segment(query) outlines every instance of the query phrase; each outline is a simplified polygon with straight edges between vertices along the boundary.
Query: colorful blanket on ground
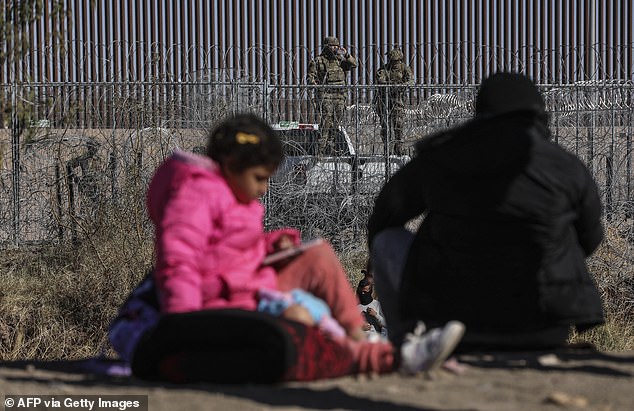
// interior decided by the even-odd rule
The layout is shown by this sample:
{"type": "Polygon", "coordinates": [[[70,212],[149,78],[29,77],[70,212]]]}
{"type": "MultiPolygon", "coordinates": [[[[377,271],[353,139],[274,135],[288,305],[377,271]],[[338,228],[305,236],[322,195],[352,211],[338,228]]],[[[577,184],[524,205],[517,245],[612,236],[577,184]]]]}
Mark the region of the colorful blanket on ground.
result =
{"type": "Polygon", "coordinates": [[[130,364],[135,349],[141,337],[158,323],[160,315],[159,301],[151,271],[144,278],[138,286],[134,289],[121,307],[116,317],[111,323],[108,332],[108,339],[114,349],[119,355],[120,359],[130,364]]]}

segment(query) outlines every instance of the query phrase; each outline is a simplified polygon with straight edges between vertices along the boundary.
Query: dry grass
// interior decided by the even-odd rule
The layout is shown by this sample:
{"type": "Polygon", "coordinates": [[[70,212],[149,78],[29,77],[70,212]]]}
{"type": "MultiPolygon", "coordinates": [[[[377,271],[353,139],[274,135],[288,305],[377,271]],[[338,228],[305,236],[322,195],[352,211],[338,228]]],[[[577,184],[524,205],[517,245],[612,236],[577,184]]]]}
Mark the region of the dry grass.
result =
{"type": "MultiPolygon", "coordinates": [[[[603,302],[606,319],[605,324],[580,334],[573,329],[569,338],[571,342],[588,342],[593,344],[602,351],[623,351],[634,350],[634,258],[634,244],[631,233],[632,222],[620,223],[613,221],[607,224],[605,239],[597,250],[588,260],[588,266],[596,281],[603,302]]],[[[362,277],[360,270],[365,268],[368,253],[364,251],[354,251],[345,254],[342,259],[349,281],[355,286],[362,277]]],[[[412,227],[421,222],[417,221],[412,227]]]]}
{"type": "MultiPolygon", "coordinates": [[[[33,359],[73,359],[97,354],[107,346],[105,337],[107,326],[122,301],[150,267],[152,256],[151,233],[146,226],[138,223],[138,216],[127,209],[126,213],[116,209],[110,210],[80,243],[64,242],[60,244],[4,251],[0,260],[0,360],[33,359]]],[[[584,334],[571,334],[572,341],[586,340],[606,351],[634,350],[633,276],[632,243],[623,239],[617,228],[609,228],[605,242],[589,261],[589,265],[595,276],[604,301],[608,320],[606,324],[584,334]]],[[[355,250],[349,250],[341,257],[351,285],[355,287],[361,276],[361,269],[365,268],[367,255],[364,246],[355,250]]]]}
{"type": "Polygon", "coordinates": [[[606,323],[603,325],[582,333],[579,333],[573,330],[570,337],[570,342],[589,342],[602,351],[612,351],[617,352],[630,351],[634,351],[634,321],[630,318],[622,318],[609,312],[606,323]]]}
{"type": "Polygon", "coordinates": [[[0,285],[0,360],[26,359],[71,359],[97,354],[106,343],[105,336],[108,323],[114,316],[119,305],[131,289],[141,278],[151,262],[151,235],[138,236],[131,230],[126,217],[130,213],[120,213],[117,218],[109,218],[110,225],[103,224],[93,230],[88,239],[74,244],[70,242],[5,252],[0,263],[2,278],[0,285]]]}
{"type": "Polygon", "coordinates": [[[616,221],[606,225],[606,235],[602,244],[588,261],[589,270],[594,276],[601,295],[606,316],[606,324],[584,333],[572,332],[571,341],[587,341],[592,343],[603,350],[610,351],[634,350],[634,272],[633,247],[630,222],[620,222],[616,221]]]}

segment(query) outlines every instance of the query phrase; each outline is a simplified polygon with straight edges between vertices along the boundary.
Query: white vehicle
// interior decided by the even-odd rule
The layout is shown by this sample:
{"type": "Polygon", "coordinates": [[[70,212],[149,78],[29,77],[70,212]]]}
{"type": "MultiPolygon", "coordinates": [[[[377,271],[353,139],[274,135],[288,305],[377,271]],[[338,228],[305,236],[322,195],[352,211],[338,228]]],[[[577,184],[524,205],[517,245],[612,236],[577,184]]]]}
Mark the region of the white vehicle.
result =
{"type": "Polygon", "coordinates": [[[273,128],[277,131],[284,145],[285,157],[277,172],[273,178],[273,182],[279,184],[292,183],[301,185],[306,192],[340,194],[359,193],[368,194],[377,193],[387,179],[410,160],[410,156],[404,156],[358,155],[345,129],[341,126],[336,136],[335,145],[341,154],[334,156],[317,156],[319,129],[318,124],[303,123],[287,121],[273,124],[273,128]]]}
{"type": "MultiPolygon", "coordinates": [[[[302,227],[311,233],[313,229],[328,227],[333,233],[355,224],[365,224],[364,220],[373,206],[375,197],[387,179],[409,160],[408,156],[377,156],[358,155],[345,129],[341,126],[336,136],[337,151],[342,154],[335,156],[318,156],[319,127],[315,124],[294,122],[282,122],[273,125],[284,145],[285,157],[276,172],[272,177],[267,202],[268,223],[273,225],[302,227]]],[[[321,236],[323,231],[314,231],[321,236]]]]}
{"type": "Polygon", "coordinates": [[[354,161],[355,149],[347,133],[343,127],[339,127],[339,131],[336,135],[335,146],[341,154],[334,156],[316,156],[320,133],[318,124],[292,122],[279,122],[272,126],[278,133],[284,145],[285,157],[272,179],[274,184],[296,184],[302,186],[303,191],[310,193],[333,193],[345,194],[351,192],[353,179],[353,169],[352,165],[354,161]]]}

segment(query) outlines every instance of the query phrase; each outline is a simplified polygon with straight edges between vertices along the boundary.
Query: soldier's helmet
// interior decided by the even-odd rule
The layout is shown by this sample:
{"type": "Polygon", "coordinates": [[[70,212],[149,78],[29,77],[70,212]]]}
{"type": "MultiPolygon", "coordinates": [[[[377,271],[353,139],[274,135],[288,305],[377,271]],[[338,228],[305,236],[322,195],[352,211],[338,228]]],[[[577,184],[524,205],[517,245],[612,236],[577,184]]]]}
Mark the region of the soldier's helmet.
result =
{"type": "Polygon", "coordinates": [[[336,37],[329,36],[324,39],[324,44],[328,46],[340,46],[338,38],[336,37]]]}
{"type": "Polygon", "coordinates": [[[397,47],[394,48],[388,52],[388,58],[392,61],[398,61],[403,59],[403,53],[401,49],[397,47]]]}

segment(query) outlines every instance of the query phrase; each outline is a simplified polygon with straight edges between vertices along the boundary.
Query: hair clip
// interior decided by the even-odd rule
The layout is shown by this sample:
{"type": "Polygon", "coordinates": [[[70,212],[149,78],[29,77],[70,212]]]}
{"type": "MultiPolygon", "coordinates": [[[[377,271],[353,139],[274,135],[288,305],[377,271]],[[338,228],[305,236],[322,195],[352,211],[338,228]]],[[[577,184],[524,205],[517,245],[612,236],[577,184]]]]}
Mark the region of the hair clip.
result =
{"type": "Polygon", "coordinates": [[[242,132],[237,132],[235,136],[236,142],[239,144],[256,144],[260,143],[260,137],[254,134],[250,134],[242,132]]]}

